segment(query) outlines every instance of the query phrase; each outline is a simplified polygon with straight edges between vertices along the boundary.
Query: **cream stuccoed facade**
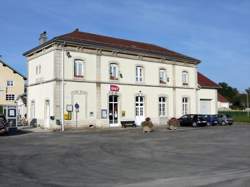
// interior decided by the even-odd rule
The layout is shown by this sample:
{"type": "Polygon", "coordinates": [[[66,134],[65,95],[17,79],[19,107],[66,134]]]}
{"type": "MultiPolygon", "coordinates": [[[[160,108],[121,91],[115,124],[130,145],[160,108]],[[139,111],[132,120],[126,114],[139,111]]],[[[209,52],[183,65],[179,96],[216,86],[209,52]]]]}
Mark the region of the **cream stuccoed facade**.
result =
{"type": "Polygon", "coordinates": [[[141,52],[133,52],[120,49],[88,45],[65,40],[61,42],[53,39],[23,54],[27,57],[28,69],[28,118],[31,123],[34,119],[39,126],[46,128],[61,128],[62,121],[65,127],[76,127],[94,125],[101,127],[117,127],[121,126],[121,121],[135,121],[138,126],[146,117],[150,117],[154,123],[158,125],[165,124],[170,117],[178,117],[188,113],[197,113],[201,112],[201,100],[210,101],[209,106],[209,113],[213,114],[217,113],[217,89],[201,89],[198,84],[197,77],[197,65],[199,61],[192,63],[147,55],[141,52]],[[160,70],[164,70],[163,78],[165,82],[160,81],[160,70]],[[75,107],[77,103],[79,106],[79,112],[75,107]],[[115,69],[111,69],[114,64],[115,69]],[[183,72],[187,75],[184,77],[183,72]],[[112,71],[115,76],[113,78],[112,71]]]}

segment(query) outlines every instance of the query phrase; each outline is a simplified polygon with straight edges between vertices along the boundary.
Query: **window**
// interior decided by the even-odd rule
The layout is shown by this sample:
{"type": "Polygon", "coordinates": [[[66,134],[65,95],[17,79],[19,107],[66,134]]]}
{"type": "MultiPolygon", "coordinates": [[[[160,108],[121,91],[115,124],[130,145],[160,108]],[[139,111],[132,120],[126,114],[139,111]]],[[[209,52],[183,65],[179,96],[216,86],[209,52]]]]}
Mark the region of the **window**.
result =
{"type": "Polygon", "coordinates": [[[111,63],[110,66],[109,70],[110,76],[110,80],[118,80],[119,75],[117,74],[119,74],[118,65],[114,63],[111,63]]]}
{"type": "Polygon", "coordinates": [[[189,80],[187,79],[189,79],[188,74],[188,72],[187,71],[183,71],[182,74],[182,81],[183,85],[188,85],[189,80]]]}
{"type": "Polygon", "coordinates": [[[15,95],[13,94],[6,94],[6,101],[14,101],[15,99],[15,95]]]}
{"type": "Polygon", "coordinates": [[[39,64],[38,69],[39,74],[41,74],[41,64],[40,66],[39,64]]]}
{"type": "Polygon", "coordinates": [[[36,66],[36,75],[38,75],[38,66],[36,66]]]}
{"type": "Polygon", "coordinates": [[[166,102],[167,98],[165,97],[159,97],[159,116],[161,117],[165,117],[166,115],[166,102]]]}
{"type": "Polygon", "coordinates": [[[141,66],[136,66],[136,82],[143,82],[143,67],[141,66]]]}
{"type": "Polygon", "coordinates": [[[74,76],[77,77],[83,78],[84,76],[84,62],[81,60],[75,60],[74,63],[74,76]]]}
{"type": "Polygon", "coordinates": [[[183,97],[182,100],[182,114],[185,115],[189,113],[189,98],[187,97],[183,97]]]}
{"type": "Polygon", "coordinates": [[[37,65],[36,68],[36,75],[41,74],[41,65],[37,65]]]}
{"type": "Polygon", "coordinates": [[[159,72],[159,80],[160,84],[166,84],[167,82],[167,74],[165,69],[160,69],[159,72]]]}
{"type": "Polygon", "coordinates": [[[12,87],[14,84],[15,83],[11,80],[8,80],[7,83],[7,87],[12,87]]]}

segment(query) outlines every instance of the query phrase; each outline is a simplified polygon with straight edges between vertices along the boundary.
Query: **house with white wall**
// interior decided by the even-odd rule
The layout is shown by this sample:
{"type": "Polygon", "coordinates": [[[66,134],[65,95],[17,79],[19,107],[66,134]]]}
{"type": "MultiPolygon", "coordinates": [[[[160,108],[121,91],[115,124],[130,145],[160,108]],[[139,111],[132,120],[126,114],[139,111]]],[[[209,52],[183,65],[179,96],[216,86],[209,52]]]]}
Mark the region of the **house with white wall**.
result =
{"type": "Polygon", "coordinates": [[[217,91],[220,87],[218,84],[211,80],[207,77],[199,72],[198,73],[198,88],[199,86],[198,95],[198,113],[201,114],[217,114],[218,112],[218,108],[217,104],[218,100],[217,101],[218,95],[218,91],[217,91]]]}
{"type": "Polygon", "coordinates": [[[221,111],[230,110],[230,103],[226,98],[219,94],[218,95],[218,110],[221,111]]]}
{"type": "MultiPolygon", "coordinates": [[[[138,126],[146,117],[150,117],[155,124],[166,124],[167,120],[172,117],[179,117],[185,114],[200,112],[200,102],[206,100],[217,101],[217,90],[209,88],[200,87],[198,81],[197,66],[201,61],[156,45],[83,32],[76,29],[75,31],[59,36],[47,41],[47,37],[45,32],[40,35],[40,45],[24,53],[28,64],[28,117],[29,121],[37,121],[38,125],[45,128],[63,128],[67,126],[85,126],[94,125],[102,127],[119,127],[123,121],[135,121],[138,126]]],[[[211,113],[217,113],[217,108],[211,105],[208,111],[211,113]]]]}

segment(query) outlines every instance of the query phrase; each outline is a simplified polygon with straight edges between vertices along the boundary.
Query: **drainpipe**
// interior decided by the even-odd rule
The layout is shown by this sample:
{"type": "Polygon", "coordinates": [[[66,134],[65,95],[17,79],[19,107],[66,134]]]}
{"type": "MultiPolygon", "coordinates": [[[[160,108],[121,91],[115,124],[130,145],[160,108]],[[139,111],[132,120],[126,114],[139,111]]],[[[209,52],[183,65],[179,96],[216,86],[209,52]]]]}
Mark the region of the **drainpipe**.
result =
{"type": "Polygon", "coordinates": [[[61,83],[61,130],[63,133],[64,129],[64,51],[65,53],[64,48],[66,43],[64,42],[62,46],[62,59],[61,74],[62,72],[61,80],[62,78],[61,83]]]}

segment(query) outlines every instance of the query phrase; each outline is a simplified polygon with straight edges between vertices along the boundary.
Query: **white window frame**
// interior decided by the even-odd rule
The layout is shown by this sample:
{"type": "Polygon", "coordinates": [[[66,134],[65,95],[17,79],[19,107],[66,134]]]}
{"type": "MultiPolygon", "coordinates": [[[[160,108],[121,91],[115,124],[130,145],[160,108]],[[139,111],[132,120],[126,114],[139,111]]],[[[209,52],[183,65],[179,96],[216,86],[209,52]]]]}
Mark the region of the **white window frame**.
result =
{"type": "Polygon", "coordinates": [[[15,94],[6,94],[6,101],[14,101],[15,99],[15,94]]]}
{"type": "Polygon", "coordinates": [[[184,115],[189,114],[189,105],[190,101],[189,97],[182,97],[182,115],[184,115]]]}
{"type": "Polygon", "coordinates": [[[109,76],[110,80],[118,80],[119,78],[119,67],[117,63],[110,63],[109,66],[109,76]]]}
{"type": "Polygon", "coordinates": [[[159,104],[159,117],[166,117],[167,115],[167,97],[161,96],[158,98],[159,104]]]}
{"type": "Polygon", "coordinates": [[[14,85],[14,81],[12,80],[7,80],[6,83],[7,87],[13,87],[14,85]],[[10,83],[12,84],[9,84],[10,83]]]}
{"type": "Polygon", "coordinates": [[[188,85],[189,83],[189,75],[188,71],[182,71],[182,81],[183,85],[188,85]]]}
{"type": "Polygon", "coordinates": [[[144,109],[145,105],[145,98],[146,97],[137,95],[135,98],[135,116],[138,116],[143,117],[145,114],[145,107],[144,109]]]}
{"type": "Polygon", "coordinates": [[[136,68],[136,82],[142,83],[144,80],[144,67],[140,65],[137,65],[136,68]]]}
{"type": "Polygon", "coordinates": [[[75,59],[74,62],[74,77],[79,78],[84,78],[85,74],[85,64],[83,60],[79,59],[75,59]]]}
{"type": "Polygon", "coordinates": [[[161,68],[159,71],[159,83],[162,84],[166,84],[167,82],[167,73],[166,69],[161,68]]]}

